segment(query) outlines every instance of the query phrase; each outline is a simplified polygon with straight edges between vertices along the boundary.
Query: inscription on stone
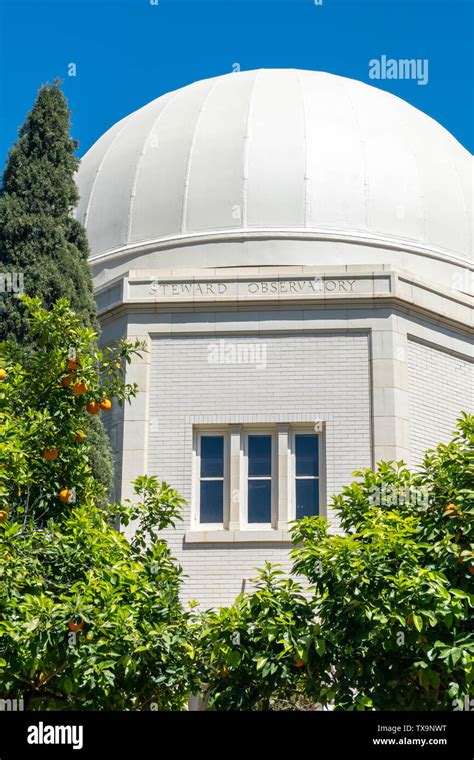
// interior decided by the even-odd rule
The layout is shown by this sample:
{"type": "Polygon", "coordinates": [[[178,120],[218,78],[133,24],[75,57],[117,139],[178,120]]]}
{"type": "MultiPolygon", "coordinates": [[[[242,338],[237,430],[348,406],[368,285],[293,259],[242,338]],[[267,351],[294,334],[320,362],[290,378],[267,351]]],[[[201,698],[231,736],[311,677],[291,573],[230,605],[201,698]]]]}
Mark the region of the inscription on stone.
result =
{"type": "MultiPolygon", "coordinates": [[[[355,280],[347,279],[335,279],[315,278],[304,280],[279,280],[238,282],[238,288],[239,295],[261,295],[268,296],[284,294],[289,295],[311,295],[325,293],[353,293],[355,280]]],[[[237,283],[209,282],[191,282],[177,283],[155,282],[153,292],[162,297],[182,297],[189,296],[193,297],[218,296],[230,295],[234,293],[237,283]]]]}

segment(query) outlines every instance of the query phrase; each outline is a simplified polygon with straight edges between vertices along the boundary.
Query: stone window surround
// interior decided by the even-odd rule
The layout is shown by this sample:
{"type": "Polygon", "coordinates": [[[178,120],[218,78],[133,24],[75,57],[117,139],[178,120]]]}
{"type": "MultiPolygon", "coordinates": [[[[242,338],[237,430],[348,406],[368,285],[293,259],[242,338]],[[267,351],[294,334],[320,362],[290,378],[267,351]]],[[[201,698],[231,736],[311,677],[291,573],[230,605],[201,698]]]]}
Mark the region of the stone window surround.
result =
{"type": "Polygon", "coordinates": [[[319,499],[321,516],[326,516],[326,421],[318,417],[311,420],[301,414],[283,421],[275,415],[248,414],[239,416],[238,422],[225,415],[199,415],[186,418],[193,440],[193,465],[191,515],[191,525],[184,535],[184,544],[209,543],[292,543],[288,524],[294,517],[294,433],[299,432],[317,432],[319,441],[319,499]],[[197,454],[199,437],[204,433],[224,434],[228,440],[225,444],[227,464],[228,494],[239,493],[246,482],[245,467],[246,434],[250,431],[272,433],[275,444],[273,476],[276,482],[273,500],[273,524],[269,527],[250,526],[244,522],[246,507],[242,500],[224,497],[224,525],[203,526],[197,522],[199,482],[199,460],[197,454]]]}

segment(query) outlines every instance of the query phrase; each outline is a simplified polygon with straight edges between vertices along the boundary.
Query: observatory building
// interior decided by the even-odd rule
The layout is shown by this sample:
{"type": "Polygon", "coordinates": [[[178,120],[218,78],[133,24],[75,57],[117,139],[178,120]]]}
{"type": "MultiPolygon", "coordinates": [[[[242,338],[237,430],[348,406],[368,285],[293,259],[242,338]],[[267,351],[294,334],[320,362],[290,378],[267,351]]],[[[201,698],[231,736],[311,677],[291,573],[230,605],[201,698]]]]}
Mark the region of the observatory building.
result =
{"type": "Polygon", "coordinates": [[[337,530],[330,498],[352,479],[353,471],[383,460],[403,460],[416,468],[424,450],[450,437],[460,410],[473,410],[473,348],[472,157],[441,125],[399,98],[361,82],[317,71],[261,70],[235,73],[201,81],[160,97],[112,126],[83,157],[77,178],[81,197],[77,215],[87,229],[96,296],[105,344],[119,337],[145,339],[149,351],[129,368],[127,379],[140,385],[137,398],[123,409],[116,407],[107,421],[116,459],[116,498],[132,496],[131,480],[143,473],[153,474],[178,489],[187,501],[183,522],[165,534],[186,575],[184,596],[212,607],[231,602],[266,559],[287,566],[290,541],[288,522],[306,515],[325,514],[337,530]]]}

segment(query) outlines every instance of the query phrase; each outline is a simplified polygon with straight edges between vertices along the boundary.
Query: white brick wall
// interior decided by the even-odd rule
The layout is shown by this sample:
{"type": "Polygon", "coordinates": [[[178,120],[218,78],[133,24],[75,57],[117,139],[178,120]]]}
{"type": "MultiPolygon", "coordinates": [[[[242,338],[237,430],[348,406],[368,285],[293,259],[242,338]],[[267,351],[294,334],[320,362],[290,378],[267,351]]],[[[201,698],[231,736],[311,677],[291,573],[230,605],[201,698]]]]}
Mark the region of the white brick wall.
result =
{"type": "MultiPolygon", "coordinates": [[[[191,497],[192,459],[192,418],[198,415],[232,416],[234,421],[251,413],[283,421],[302,415],[309,420],[326,419],[327,490],[329,496],[350,481],[354,469],[370,465],[370,402],[368,336],[360,333],[327,333],[316,335],[289,335],[232,336],[225,339],[230,342],[265,343],[267,368],[261,369],[251,365],[208,364],[208,347],[215,337],[157,337],[152,340],[148,471],[176,487],[189,502],[191,497]]],[[[173,552],[181,563],[187,576],[184,592],[184,599],[197,599],[205,606],[229,604],[241,590],[242,579],[254,577],[256,568],[268,560],[288,566],[287,549],[275,544],[218,544],[183,545],[183,534],[189,527],[189,506],[183,524],[167,535],[173,552]]]]}
{"type": "Polygon", "coordinates": [[[408,355],[410,402],[410,432],[412,459],[412,465],[415,466],[421,462],[423,452],[441,442],[447,442],[451,438],[460,411],[470,411],[474,410],[473,366],[470,362],[416,341],[408,340],[408,355]]]}

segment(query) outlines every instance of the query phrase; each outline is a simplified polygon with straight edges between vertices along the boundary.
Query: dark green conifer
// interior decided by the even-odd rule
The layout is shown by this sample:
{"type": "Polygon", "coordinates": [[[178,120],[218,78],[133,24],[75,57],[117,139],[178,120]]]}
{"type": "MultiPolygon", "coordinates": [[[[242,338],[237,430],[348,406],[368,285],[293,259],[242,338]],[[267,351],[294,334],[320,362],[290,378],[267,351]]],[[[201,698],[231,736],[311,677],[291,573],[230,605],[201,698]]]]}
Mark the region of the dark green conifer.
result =
{"type": "MultiPolygon", "coordinates": [[[[84,227],[72,216],[79,198],[74,176],[80,163],[75,154],[77,142],[70,137],[70,109],[58,83],[41,87],[36,101],[19,132],[19,138],[10,151],[4,172],[0,198],[0,290],[0,341],[10,339],[30,350],[34,348],[29,342],[24,311],[16,294],[22,290],[29,295],[40,297],[45,305],[51,304],[60,297],[67,298],[75,312],[82,317],[84,323],[99,333],[91,276],[87,261],[89,250],[84,227]]],[[[112,456],[108,439],[100,420],[94,418],[93,423],[96,448],[93,465],[97,478],[111,488],[113,475],[112,456]]]]}

